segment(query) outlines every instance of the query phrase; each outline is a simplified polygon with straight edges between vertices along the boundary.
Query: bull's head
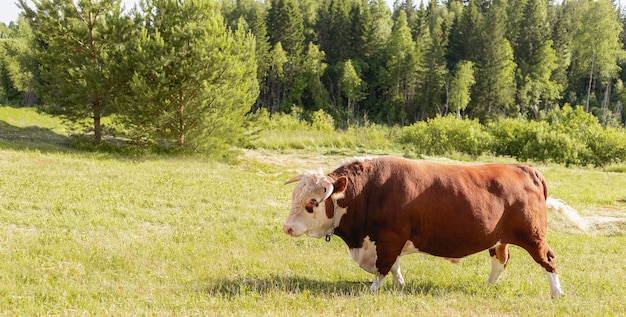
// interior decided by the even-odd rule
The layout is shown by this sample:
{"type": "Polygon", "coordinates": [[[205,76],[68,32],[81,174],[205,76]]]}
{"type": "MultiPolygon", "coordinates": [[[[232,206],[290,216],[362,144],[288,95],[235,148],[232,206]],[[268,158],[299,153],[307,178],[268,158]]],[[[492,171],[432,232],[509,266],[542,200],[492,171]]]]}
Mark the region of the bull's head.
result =
{"type": "Polygon", "coordinates": [[[336,203],[331,197],[343,193],[347,185],[347,177],[341,177],[336,181],[320,172],[308,172],[297,176],[289,180],[285,184],[299,182],[292,192],[292,205],[288,216],[283,226],[283,231],[291,236],[296,237],[306,234],[311,237],[318,238],[331,234],[338,223],[335,218],[338,217],[334,211],[336,203]],[[332,212],[328,214],[326,204],[331,204],[332,212]]]}

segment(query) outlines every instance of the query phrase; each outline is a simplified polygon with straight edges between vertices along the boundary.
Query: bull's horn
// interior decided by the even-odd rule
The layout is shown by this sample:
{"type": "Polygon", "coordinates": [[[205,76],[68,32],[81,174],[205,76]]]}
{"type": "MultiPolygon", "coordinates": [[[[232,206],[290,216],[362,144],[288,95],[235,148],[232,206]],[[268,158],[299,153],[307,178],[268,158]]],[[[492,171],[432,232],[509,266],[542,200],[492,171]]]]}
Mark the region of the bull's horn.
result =
{"type": "Polygon", "coordinates": [[[303,175],[301,174],[299,175],[294,177],[284,183],[284,185],[290,184],[291,183],[296,182],[301,180],[303,175]]]}
{"type": "Polygon", "coordinates": [[[321,180],[322,185],[325,187],[325,195],[322,201],[324,201],[331,196],[334,190],[334,186],[331,180],[327,177],[326,177],[321,180]]]}

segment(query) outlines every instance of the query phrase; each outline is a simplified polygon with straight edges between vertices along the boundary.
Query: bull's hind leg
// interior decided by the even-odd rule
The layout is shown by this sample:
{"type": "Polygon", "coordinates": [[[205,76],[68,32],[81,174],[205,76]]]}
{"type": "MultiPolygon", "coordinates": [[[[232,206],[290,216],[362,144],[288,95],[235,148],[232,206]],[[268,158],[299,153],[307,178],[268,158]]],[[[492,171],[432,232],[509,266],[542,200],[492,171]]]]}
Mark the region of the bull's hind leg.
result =
{"type": "Polygon", "coordinates": [[[500,276],[504,272],[507,263],[510,257],[510,254],[508,248],[508,244],[497,243],[493,248],[489,249],[489,252],[492,260],[492,264],[491,271],[488,281],[493,284],[495,284],[500,276]]]}
{"type": "Polygon", "coordinates": [[[546,271],[550,287],[551,293],[551,297],[555,299],[565,295],[561,288],[555,262],[555,255],[545,240],[542,240],[535,244],[521,245],[524,249],[526,249],[536,262],[540,264],[546,271]]]}

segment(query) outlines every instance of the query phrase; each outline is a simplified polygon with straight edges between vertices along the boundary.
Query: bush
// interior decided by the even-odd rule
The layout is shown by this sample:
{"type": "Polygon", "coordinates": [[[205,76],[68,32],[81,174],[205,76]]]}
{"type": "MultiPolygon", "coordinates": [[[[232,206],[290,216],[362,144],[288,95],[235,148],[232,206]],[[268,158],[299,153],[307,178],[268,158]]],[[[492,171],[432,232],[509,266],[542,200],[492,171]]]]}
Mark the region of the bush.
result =
{"type": "Polygon", "coordinates": [[[622,163],[626,162],[626,131],[622,128],[619,129],[610,127],[603,130],[588,146],[592,155],[589,162],[597,166],[602,166],[614,163],[622,163]]]}
{"type": "Polygon", "coordinates": [[[400,137],[400,143],[406,146],[418,154],[435,155],[443,155],[458,152],[468,154],[475,157],[485,153],[492,142],[491,137],[477,120],[460,119],[453,115],[449,115],[444,117],[439,116],[424,122],[418,122],[410,126],[403,128],[400,137]]]}
{"type": "Polygon", "coordinates": [[[567,105],[561,109],[556,109],[545,114],[542,121],[530,121],[511,119],[503,119],[490,123],[487,127],[494,140],[492,149],[495,155],[511,156],[519,160],[529,161],[553,162],[568,165],[592,165],[599,166],[626,161],[626,131],[621,128],[603,128],[596,117],[589,113],[585,113],[580,107],[573,109],[567,105]]]}
{"type": "Polygon", "coordinates": [[[302,111],[295,110],[290,114],[274,114],[270,116],[265,110],[249,116],[248,131],[259,138],[250,140],[248,146],[274,149],[334,148],[353,149],[362,152],[371,153],[376,151],[399,150],[403,148],[418,155],[451,155],[460,153],[475,157],[488,153],[500,156],[512,157],[520,161],[551,162],[568,165],[588,165],[603,166],[626,162],[626,130],[622,128],[603,128],[596,117],[577,108],[573,109],[567,105],[562,108],[543,113],[541,121],[532,121],[508,118],[494,121],[482,126],[477,120],[460,119],[453,115],[440,116],[402,128],[388,127],[367,122],[363,125],[352,125],[345,131],[335,130],[333,118],[321,110],[309,114],[311,123],[301,119],[303,115],[302,111]]]}
{"type": "Polygon", "coordinates": [[[399,129],[396,127],[388,127],[367,122],[363,126],[355,125],[348,128],[346,134],[355,140],[355,142],[358,147],[370,150],[387,150],[395,148],[397,138],[396,134],[399,129]]]}
{"type": "Polygon", "coordinates": [[[335,127],[333,117],[326,113],[321,109],[312,114],[312,120],[311,127],[315,130],[325,132],[333,132],[335,127]]]}
{"type": "Polygon", "coordinates": [[[492,148],[494,154],[502,156],[510,156],[522,161],[529,161],[527,160],[547,162],[550,161],[567,165],[580,163],[579,154],[585,149],[570,136],[553,128],[548,122],[542,121],[528,121],[512,119],[503,119],[489,124],[487,128],[494,140],[492,148]]]}

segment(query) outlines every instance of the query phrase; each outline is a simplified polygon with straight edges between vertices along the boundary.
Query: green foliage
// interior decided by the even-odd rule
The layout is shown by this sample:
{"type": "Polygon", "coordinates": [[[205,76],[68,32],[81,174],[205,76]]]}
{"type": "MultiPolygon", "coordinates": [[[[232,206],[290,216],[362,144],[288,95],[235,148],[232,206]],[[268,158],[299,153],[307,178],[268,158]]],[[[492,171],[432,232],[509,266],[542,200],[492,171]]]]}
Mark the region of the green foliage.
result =
{"type": "Polygon", "coordinates": [[[333,117],[321,110],[308,114],[294,108],[290,114],[275,113],[270,115],[267,111],[261,110],[254,114],[250,114],[247,121],[249,133],[255,135],[250,140],[246,147],[255,148],[262,148],[274,150],[307,149],[315,149],[326,148],[332,151],[347,151],[351,153],[376,153],[381,151],[392,150],[396,147],[395,141],[398,128],[391,128],[367,122],[362,125],[352,125],[345,131],[335,130],[333,117]],[[310,122],[302,118],[310,114],[310,122]]]}
{"type": "MultiPolygon", "coordinates": [[[[335,122],[343,128],[367,116],[377,123],[403,126],[452,112],[486,123],[496,118],[539,117],[541,112],[566,103],[585,105],[585,110],[600,117],[603,124],[623,125],[625,100],[623,86],[626,72],[620,72],[625,54],[621,36],[626,21],[614,2],[584,0],[548,2],[540,0],[482,1],[398,1],[391,12],[385,0],[366,1],[358,0],[303,0],[241,1],[203,0],[215,6],[203,19],[210,19],[221,32],[248,36],[244,57],[256,60],[259,93],[253,102],[252,111],[265,107],[270,113],[289,112],[295,105],[309,113],[321,109],[332,115],[335,122]],[[469,90],[452,87],[461,61],[471,62],[475,84],[469,90]],[[213,11],[223,12],[225,19],[213,19],[213,11]]],[[[148,99],[157,97],[152,80],[177,84],[191,79],[175,72],[202,59],[188,51],[185,45],[195,45],[195,50],[211,55],[210,49],[199,47],[206,34],[194,34],[194,27],[181,28],[174,22],[181,13],[156,16],[155,12],[169,12],[167,7],[180,7],[180,12],[204,2],[193,0],[146,1],[142,7],[129,13],[121,11],[121,0],[78,1],[74,0],[18,0],[27,19],[0,29],[0,93],[6,102],[31,104],[40,99],[45,109],[74,121],[91,120],[95,138],[100,138],[101,127],[97,121],[114,113],[134,112],[148,103],[130,100],[124,96],[142,93],[148,99]],[[147,38],[156,43],[160,40],[169,42],[170,51],[144,42],[141,51],[137,42],[147,38]],[[136,71],[155,78],[133,78],[136,71]],[[190,42],[185,44],[180,33],[189,34],[190,42]],[[161,72],[159,77],[146,68],[161,72]]],[[[154,127],[133,124],[127,129],[134,139],[146,139],[145,134],[156,134],[154,127]]],[[[185,129],[167,122],[164,115],[151,113],[144,120],[164,120],[162,129],[183,135],[185,129]]],[[[179,92],[162,85],[158,99],[171,103],[179,92]]],[[[209,139],[187,146],[193,148],[217,142],[209,139]]],[[[159,142],[173,144],[187,142],[178,138],[159,142]]],[[[227,62],[210,67],[233,69],[227,62]]],[[[186,21],[198,28],[207,21],[186,21]]],[[[198,73],[211,81],[212,75],[198,73]]],[[[186,128],[195,124],[186,119],[186,128]]]]}
{"type": "Polygon", "coordinates": [[[528,0],[524,6],[520,18],[516,20],[514,28],[517,32],[517,38],[514,49],[515,61],[518,66],[517,73],[517,102],[522,113],[537,118],[540,107],[552,104],[559,98],[561,87],[552,79],[555,71],[559,66],[556,53],[553,47],[553,41],[549,39],[549,22],[547,14],[547,5],[545,1],[539,0],[528,0]]]}
{"type": "Polygon", "coordinates": [[[580,145],[572,137],[565,133],[556,130],[551,127],[548,122],[542,121],[532,121],[509,119],[502,119],[488,125],[489,131],[494,137],[494,141],[493,150],[496,155],[511,156],[519,160],[526,161],[552,161],[557,163],[574,164],[579,162],[578,156],[581,150],[580,145]]]}
{"type": "Polygon", "coordinates": [[[453,76],[450,82],[450,86],[449,109],[453,111],[460,117],[460,113],[464,111],[471,99],[470,91],[472,87],[475,83],[473,63],[469,61],[460,61],[456,66],[453,76]]]}
{"type": "Polygon", "coordinates": [[[267,28],[270,44],[273,46],[280,42],[283,48],[289,55],[297,60],[303,52],[304,46],[304,29],[302,15],[298,8],[295,0],[270,0],[267,16],[267,28]]]}
{"type": "Polygon", "coordinates": [[[0,100],[6,99],[15,104],[19,104],[27,106],[33,106],[37,99],[33,91],[34,77],[37,72],[37,65],[34,54],[35,48],[34,34],[27,20],[23,16],[19,16],[17,23],[11,25],[11,28],[6,28],[1,24],[0,29],[0,67],[0,100]]]}
{"type": "Polygon", "coordinates": [[[497,2],[488,13],[482,25],[482,30],[478,49],[473,49],[476,53],[475,61],[477,70],[475,77],[476,81],[473,92],[474,96],[468,108],[472,117],[481,119],[483,122],[492,117],[510,115],[514,106],[515,86],[515,70],[517,66],[514,60],[513,50],[509,41],[504,34],[505,17],[503,3],[497,2]]]}
{"type": "Polygon", "coordinates": [[[622,163],[626,163],[626,131],[622,128],[607,127],[604,130],[588,143],[588,147],[591,153],[592,153],[590,158],[588,158],[589,163],[599,166],[603,166],[609,164],[622,163]]]}
{"type": "Polygon", "coordinates": [[[125,30],[118,28],[121,17],[120,0],[79,1],[65,0],[54,1],[46,0],[33,1],[35,9],[29,8],[25,0],[20,0],[20,4],[26,11],[26,15],[34,32],[35,39],[38,44],[35,55],[40,64],[36,92],[49,107],[44,108],[55,114],[64,116],[72,123],[88,118],[92,120],[95,141],[99,142],[102,138],[101,118],[112,113],[111,102],[118,91],[114,88],[119,84],[119,79],[113,71],[116,63],[114,55],[121,46],[120,39],[125,30]]]}
{"type": "MultiPolygon", "coordinates": [[[[303,131],[311,141],[305,145],[363,147],[358,134],[373,131],[396,131],[373,135],[371,144],[414,147],[419,154],[428,151],[408,137],[399,142],[396,135],[400,127],[423,121],[407,130],[407,135],[432,135],[432,153],[466,152],[472,155],[489,152],[531,160],[587,165],[621,164],[623,157],[622,126],[624,118],[626,72],[620,72],[624,51],[620,35],[626,22],[610,0],[545,3],[540,0],[423,2],[399,1],[391,13],[385,1],[289,0],[256,1],[170,0],[147,1],[130,16],[121,11],[120,0],[77,1],[73,0],[19,0],[27,21],[0,27],[0,95],[13,104],[30,89],[33,78],[44,110],[66,118],[75,127],[89,122],[96,142],[109,132],[123,133],[138,144],[176,151],[197,151],[218,155],[234,147],[257,145],[263,133],[280,135],[281,126],[267,131],[243,120],[249,111],[267,110],[267,125],[284,121],[287,131],[303,131]],[[481,133],[489,133],[493,142],[475,146],[474,128],[446,118],[449,111],[484,124],[481,133]],[[582,110],[556,109],[566,102],[586,105],[586,111],[601,118],[600,123],[582,110]],[[114,129],[104,127],[100,120],[114,119],[114,129]],[[386,128],[370,124],[369,119],[390,125],[386,128]],[[516,121],[530,116],[539,122],[516,121]],[[377,135],[389,136],[386,144],[377,135]]],[[[288,140],[298,139],[298,134],[279,137],[288,140]]]]}
{"type": "Polygon", "coordinates": [[[389,123],[396,122],[404,123],[408,116],[414,117],[415,114],[414,103],[418,86],[418,75],[421,70],[421,60],[423,57],[417,49],[416,44],[413,40],[405,12],[401,11],[399,16],[395,23],[391,34],[387,51],[388,60],[386,64],[388,80],[390,84],[390,90],[391,98],[386,114],[389,119],[389,123]]]}
{"type": "Polygon", "coordinates": [[[258,83],[256,77],[256,64],[254,52],[254,39],[241,27],[235,32],[227,31],[222,18],[213,1],[205,0],[180,3],[172,0],[151,1],[144,11],[148,12],[141,30],[127,50],[129,63],[135,65],[129,84],[129,93],[118,100],[125,124],[134,137],[172,144],[179,149],[202,152],[218,156],[227,152],[228,148],[237,144],[243,133],[243,116],[250,108],[258,94],[258,83]]]}
{"type": "Polygon", "coordinates": [[[335,127],[333,118],[322,110],[320,109],[312,114],[312,120],[311,127],[315,130],[323,132],[327,132],[329,133],[333,132],[335,127]]]}
{"type": "Polygon", "coordinates": [[[399,152],[403,150],[410,155],[447,156],[461,154],[474,158],[484,155],[495,155],[505,157],[512,157],[519,161],[550,162],[567,165],[585,165],[605,166],[626,163],[626,130],[622,128],[606,128],[601,126],[596,117],[583,111],[581,107],[574,109],[568,106],[542,114],[542,121],[505,118],[483,125],[476,120],[458,118],[454,113],[444,117],[440,116],[402,128],[387,128],[379,125],[368,123],[363,126],[352,125],[345,131],[337,131],[332,129],[332,118],[321,110],[313,113],[311,124],[302,119],[303,112],[293,110],[291,114],[275,114],[270,117],[266,111],[254,115],[252,126],[257,128],[257,138],[251,142],[251,147],[273,149],[317,149],[321,147],[338,148],[352,148],[366,152],[388,150],[399,152]]]}
{"type": "Polygon", "coordinates": [[[546,162],[550,161],[567,165],[571,164],[584,165],[592,164],[598,166],[626,161],[626,130],[613,128],[603,128],[596,117],[583,111],[582,107],[572,108],[566,105],[563,109],[556,109],[547,113],[542,121],[532,121],[505,119],[489,124],[488,129],[494,137],[494,153],[498,155],[507,155],[522,160],[542,161],[546,162]]]}
{"type": "Polygon", "coordinates": [[[261,96],[264,105],[270,112],[283,111],[288,111],[294,104],[300,106],[303,94],[306,87],[305,80],[302,76],[302,59],[305,47],[303,17],[295,0],[271,0],[267,10],[266,21],[269,43],[271,47],[270,54],[270,71],[267,77],[267,82],[261,96]]]}
{"type": "Polygon", "coordinates": [[[491,137],[484,129],[477,120],[466,120],[458,118],[454,115],[449,115],[444,117],[439,116],[424,122],[418,122],[410,126],[403,128],[399,141],[417,154],[434,155],[442,155],[451,154],[457,152],[465,153],[475,157],[480,155],[486,152],[492,142],[491,137]]]}
{"type": "Polygon", "coordinates": [[[324,62],[325,58],[325,53],[319,50],[319,47],[311,42],[309,42],[308,48],[303,61],[303,80],[306,86],[304,93],[305,97],[302,104],[308,104],[310,109],[323,109],[328,97],[328,93],[322,83],[321,79],[328,65],[324,62]]]}
{"type": "Polygon", "coordinates": [[[574,109],[567,106],[562,109],[556,109],[545,114],[543,121],[533,121],[507,118],[498,120],[483,126],[475,120],[460,119],[454,116],[438,117],[403,128],[398,142],[416,154],[435,155],[448,155],[456,153],[463,153],[475,157],[483,154],[490,153],[500,156],[508,156],[522,161],[551,162],[568,165],[591,165],[600,166],[626,162],[626,130],[622,128],[605,128],[600,125],[596,117],[583,111],[581,107],[574,109]]]}

